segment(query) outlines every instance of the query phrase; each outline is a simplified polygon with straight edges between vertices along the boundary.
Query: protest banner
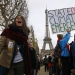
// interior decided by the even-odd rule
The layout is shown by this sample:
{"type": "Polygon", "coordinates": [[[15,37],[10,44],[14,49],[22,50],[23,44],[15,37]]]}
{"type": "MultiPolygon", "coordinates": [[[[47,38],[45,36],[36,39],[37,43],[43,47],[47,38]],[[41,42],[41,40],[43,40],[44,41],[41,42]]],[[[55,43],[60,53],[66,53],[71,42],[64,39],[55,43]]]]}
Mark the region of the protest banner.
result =
{"type": "Polygon", "coordinates": [[[72,8],[66,8],[53,10],[49,10],[48,12],[48,16],[49,22],[51,26],[52,32],[53,34],[56,33],[67,31],[65,30],[68,29],[72,30],[70,31],[75,30],[75,7],[70,7],[72,8]]]}

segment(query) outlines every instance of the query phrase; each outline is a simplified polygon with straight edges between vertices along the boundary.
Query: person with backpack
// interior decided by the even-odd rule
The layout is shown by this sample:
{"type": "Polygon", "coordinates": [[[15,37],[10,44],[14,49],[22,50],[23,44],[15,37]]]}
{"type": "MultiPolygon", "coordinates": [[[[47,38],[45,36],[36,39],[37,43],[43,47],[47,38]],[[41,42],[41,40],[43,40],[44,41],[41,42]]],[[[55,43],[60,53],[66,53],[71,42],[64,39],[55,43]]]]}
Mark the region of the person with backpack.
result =
{"type": "Polygon", "coordinates": [[[48,59],[46,55],[45,54],[44,63],[44,67],[45,73],[48,69],[48,59]]]}
{"type": "Polygon", "coordinates": [[[62,51],[61,53],[61,57],[62,69],[61,68],[62,72],[62,75],[70,75],[70,60],[69,62],[70,58],[70,53],[69,46],[68,42],[70,38],[70,30],[68,29],[66,29],[66,33],[63,37],[59,42],[60,47],[62,51]]]}
{"type": "Polygon", "coordinates": [[[48,57],[48,65],[49,71],[49,75],[52,75],[52,62],[51,61],[53,53],[50,53],[48,57]]]}

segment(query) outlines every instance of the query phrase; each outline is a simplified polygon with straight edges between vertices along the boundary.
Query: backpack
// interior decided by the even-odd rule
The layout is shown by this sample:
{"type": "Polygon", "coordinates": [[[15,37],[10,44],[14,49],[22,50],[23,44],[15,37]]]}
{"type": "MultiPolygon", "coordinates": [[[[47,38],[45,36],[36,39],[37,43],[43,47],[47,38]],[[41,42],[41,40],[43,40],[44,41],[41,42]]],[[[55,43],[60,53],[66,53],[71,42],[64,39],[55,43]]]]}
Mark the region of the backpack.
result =
{"type": "Polygon", "coordinates": [[[51,61],[52,63],[53,64],[59,63],[58,62],[58,58],[56,57],[52,57],[51,61]]]}
{"type": "Polygon", "coordinates": [[[57,43],[54,49],[54,56],[56,57],[60,57],[62,51],[60,47],[59,43],[57,43]]]}
{"type": "Polygon", "coordinates": [[[48,58],[44,58],[44,64],[47,64],[48,62],[48,58]]]}

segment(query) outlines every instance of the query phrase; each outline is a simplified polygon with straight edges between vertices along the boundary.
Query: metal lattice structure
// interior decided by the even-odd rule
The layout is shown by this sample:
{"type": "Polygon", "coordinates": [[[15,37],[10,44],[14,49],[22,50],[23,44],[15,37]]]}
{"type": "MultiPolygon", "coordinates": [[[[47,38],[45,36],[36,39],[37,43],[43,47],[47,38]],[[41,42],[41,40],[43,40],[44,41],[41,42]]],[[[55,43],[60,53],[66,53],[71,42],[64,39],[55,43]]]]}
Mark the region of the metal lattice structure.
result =
{"type": "Polygon", "coordinates": [[[52,40],[50,36],[49,28],[48,21],[48,10],[46,8],[45,12],[46,16],[46,28],[45,33],[46,31],[45,36],[46,37],[42,40],[44,41],[43,46],[41,50],[41,54],[44,55],[51,53],[53,51],[53,47],[52,43],[51,39],[52,40]],[[51,49],[48,50],[44,49],[46,48],[46,44],[49,44],[49,48],[51,49]]]}

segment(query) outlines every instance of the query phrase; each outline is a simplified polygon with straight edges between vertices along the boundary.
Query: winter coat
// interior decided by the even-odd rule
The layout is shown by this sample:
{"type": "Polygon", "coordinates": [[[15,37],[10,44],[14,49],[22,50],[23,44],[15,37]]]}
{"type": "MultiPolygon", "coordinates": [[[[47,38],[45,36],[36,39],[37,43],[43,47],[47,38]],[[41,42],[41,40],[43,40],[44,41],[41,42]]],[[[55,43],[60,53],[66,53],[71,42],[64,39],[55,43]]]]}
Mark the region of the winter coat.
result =
{"type": "Polygon", "coordinates": [[[6,36],[1,36],[0,41],[0,65],[4,67],[9,68],[12,60],[14,49],[15,41],[13,40],[11,40],[5,37],[6,36]],[[11,42],[13,43],[13,47],[12,50],[8,48],[8,43],[11,42]]]}
{"type": "Polygon", "coordinates": [[[70,56],[70,54],[67,47],[66,46],[70,38],[70,33],[67,33],[63,38],[63,39],[59,41],[59,44],[62,51],[61,56],[68,57],[70,56]]]}
{"type": "Polygon", "coordinates": [[[71,68],[75,68],[75,41],[70,44],[70,45],[71,57],[70,56],[71,64],[71,68]]]}
{"type": "MultiPolygon", "coordinates": [[[[14,41],[7,38],[3,36],[1,36],[0,41],[0,65],[4,67],[9,68],[10,66],[10,65],[14,59],[15,56],[17,51],[16,52],[17,48],[16,50],[17,46],[17,43],[14,41]],[[12,42],[13,44],[12,51],[8,46],[9,42],[12,42]]],[[[24,58],[25,60],[24,55],[23,53],[24,53],[22,49],[21,48],[24,48],[22,46],[24,45],[21,46],[20,50],[19,50],[23,58],[23,60],[24,58]]]]}
{"type": "Polygon", "coordinates": [[[36,50],[33,48],[29,48],[30,57],[31,63],[31,67],[34,69],[36,69],[37,65],[37,59],[36,50]]]}

